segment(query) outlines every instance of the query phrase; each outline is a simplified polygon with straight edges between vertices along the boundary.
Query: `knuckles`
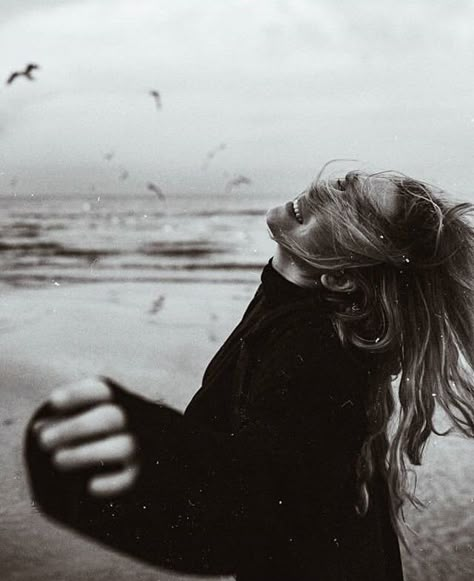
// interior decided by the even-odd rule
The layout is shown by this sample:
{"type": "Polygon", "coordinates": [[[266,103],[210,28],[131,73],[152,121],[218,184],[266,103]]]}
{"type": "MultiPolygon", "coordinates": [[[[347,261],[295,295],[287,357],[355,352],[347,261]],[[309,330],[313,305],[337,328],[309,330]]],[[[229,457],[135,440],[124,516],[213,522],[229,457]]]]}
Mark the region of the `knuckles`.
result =
{"type": "Polygon", "coordinates": [[[99,434],[120,430],[125,428],[127,424],[127,419],[124,411],[118,406],[114,404],[100,404],[84,412],[68,418],[48,421],[38,427],[37,432],[39,434],[41,443],[48,448],[76,438],[86,437],[90,435],[99,434]]]}
{"type": "Polygon", "coordinates": [[[135,437],[131,434],[127,433],[123,433],[111,437],[99,439],[94,441],[73,447],[61,447],[54,451],[52,458],[53,464],[58,468],[67,469],[91,467],[101,467],[111,463],[117,463],[125,465],[132,463],[136,458],[138,447],[135,437]]]}
{"type": "Polygon", "coordinates": [[[96,466],[101,466],[111,462],[125,464],[132,462],[136,456],[138,447],[136,437],[130,432],[126,431],[127,425],[127,419],[124,410],[116,404],[110,403],[101,403],[81,413],[71,417],[41,422],[33,428],[41,448],[51,453],[51,460],[57,468],[66,469],[96,466]]]}
{"type": "Polygon", "coordinates": [[[55,408],[59,409],[68,408],[87,403],[92,404],[101,401],[106,401],[112,398],[112,392],[109,386],[100,378],[87,378],[80,381],[60,386],[52,391],[49,397],[49,401],[55,408]]]}
{"type": "Polygon", "coordinates": [[[123,466],[119,472],[104,473],[100,472],[90,481],[89,486],[95,480],[93,489],[98,496],[106,496],[131,487],[135,481],[139,470],[138,455],[139,448],[136,436],[128,430],[127,414],[120,406],[113,402],[113,394],[111,388],[99,378],[91,378],[56,388],[48,399],[55,413],[49,417],[38,420],[32,427],[32,432],[42,450],[50,453],[51,462],[58,470],[65,471],[80,469],[109,467],[112,471],[117,469],[117,464],[123,466]]]}
{"type": "Polygon", "coordinates": [[[109,403],[107,404],[101,404],[82,413],[69,418],[50,421],[41,426],[37,430],[40,444],[46,449],[52,449],[60,445],[65,445],[72,442],[77,439],[103,435],[125,429],[127,424],[126,414],[120,407],[114,404],[109,403]]]}

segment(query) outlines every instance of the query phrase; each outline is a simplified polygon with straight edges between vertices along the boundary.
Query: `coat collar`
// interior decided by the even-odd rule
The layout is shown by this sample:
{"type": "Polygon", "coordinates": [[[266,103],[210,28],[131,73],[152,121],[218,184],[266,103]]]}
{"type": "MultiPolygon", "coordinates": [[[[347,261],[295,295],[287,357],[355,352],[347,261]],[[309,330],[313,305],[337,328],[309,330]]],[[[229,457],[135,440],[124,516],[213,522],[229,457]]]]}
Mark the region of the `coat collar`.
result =
{"type": "Polygon", "coordinates": [[[277,306],[282,306],[286,304],[308,300],[309,303],[313,303],[321,306],[323,302],[319,288],[309,288],[301,287],[287,280],[274,269],[272,265],[272,258],[264,268],[261,277],[263,293],[268,302],[272,305],[277,306]]]}

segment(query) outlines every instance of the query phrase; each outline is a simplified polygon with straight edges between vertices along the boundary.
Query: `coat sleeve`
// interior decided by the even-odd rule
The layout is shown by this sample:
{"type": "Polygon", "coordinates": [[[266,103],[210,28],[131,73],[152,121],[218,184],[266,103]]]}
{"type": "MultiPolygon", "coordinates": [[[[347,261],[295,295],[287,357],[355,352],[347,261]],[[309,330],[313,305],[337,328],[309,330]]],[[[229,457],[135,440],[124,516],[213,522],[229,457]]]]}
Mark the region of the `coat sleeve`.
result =
{"type": "MultiPolygon", "coordinates": [[[[231,434],[215,432],[196,424],[186,416],[166,406],[150,402],[128,392],[110,380],[116,402],[126,410],[130,428],[138,438],[141,472],[133,491],[106,501],[94,499],[86,493],[85,482],[90,473],[66,474],[55,470],[47,453],[40,450],[31,429],[27,429],[25,455],[33,498],[41,510],[51,518],[124,553],[155,565],[186,573],[226,575],[235,572],[239,561],[239,549],[256,539],[297,538],[323,522],[329,506],[340,501],[340,494],[351,473],[351,467],[360,445],[361,410],[352,391],[351,372],[340,348],[317,355],[321,348],[311,324],[297,331],[290,330],[268,338],[264,349],[257,352],[246,381],[250,395],[247,420],[238,432],[231,434]]],[[[36,414],[31,423],[49,412],[44,407],[36,414]]]]}

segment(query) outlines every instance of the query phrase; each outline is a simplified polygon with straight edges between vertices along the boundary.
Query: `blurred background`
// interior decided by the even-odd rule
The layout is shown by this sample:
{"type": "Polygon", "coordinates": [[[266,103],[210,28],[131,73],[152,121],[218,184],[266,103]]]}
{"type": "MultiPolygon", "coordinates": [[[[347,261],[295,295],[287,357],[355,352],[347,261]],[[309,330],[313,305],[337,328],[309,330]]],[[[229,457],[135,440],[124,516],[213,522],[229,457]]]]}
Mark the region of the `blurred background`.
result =
{"type": "Polygon", "coordinates": [[[31,62],[39,65],[34,83],[21,78],[1,89],[1,193],[89,193],[92,187],[105,193],[142,193],[142,181],[157,179],[167,193],[222,193],[227,178],[242,173],[254,181],[246,190],[256,194],[291,194],[304,188],[324,162],[332,158],[353,158],[380,169],[396,169],[470,195],[474,128],[472,62],[474,5],[468,0],[375,1],[243,0],[190,2],[185,0],[116,0],[55,0],[2,0],[0,33],[1,73],[6,81],[10,73],[31,62]],[[227,146],[202,170],[207,153],[223,143],[227,146]],[[159,91],[163,109],[157,108],[149,90],[159,91]],[[130,172],[128,180],[119,180],[121,166],[130,172]],[[108,164],[103,156],[111,152],[115,154],[108,164]]]}
{"type": "MultiPolygon", "coordinates": [[[[0,13],[0,286],[3,296],[0,329],[3,456],[0,567],[3,579],[130,579],[169,579],[170,575],[122,559],[62,532],[42,520],[30,505],[21,460],[21,436],[27,418],[55,382],[86,373],[107,372],[151,395],[164,394],[176,407],[185,407],[209,358],[229,332],[258,284],[259,273],[273,250],[263,219],[269,205],[285,202],[303,190],[329,159],[352,159],[336,167],[400,171],[443,187],[457,197],[473,201],[472,168],[474,157],[474,87],[472,61],[474,50],[474,4],[469,0],[359,0],[261,0],[193,1],[187,0],[1,0],[0,13]]],[[[473,534],[472,445],[458,439],[438,439],[428,448],[426,468],[420,469],[420,485],[430,508],[421,515],[409,513],[415,531],[413,555],[404,554],[407,581],[469,581],[474,567],[473,534]]]]}

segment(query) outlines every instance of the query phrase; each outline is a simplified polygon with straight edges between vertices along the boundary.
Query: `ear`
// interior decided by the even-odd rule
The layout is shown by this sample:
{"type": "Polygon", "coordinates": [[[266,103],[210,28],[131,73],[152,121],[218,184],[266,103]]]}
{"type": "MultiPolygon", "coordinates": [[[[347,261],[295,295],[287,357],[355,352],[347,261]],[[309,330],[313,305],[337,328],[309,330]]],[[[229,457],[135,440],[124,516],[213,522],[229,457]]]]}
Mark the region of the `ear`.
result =
{"type": "Polygon", "coordinates": [[[326,273],[321,275],[321,282],[322,286],[331,291],[336,292],[340,292],[349,293],[355,291],[357,288],[357,284],[355,280],[349,275],[343,272],[339,271],[339,272],[330,273],[326,273]]]}

